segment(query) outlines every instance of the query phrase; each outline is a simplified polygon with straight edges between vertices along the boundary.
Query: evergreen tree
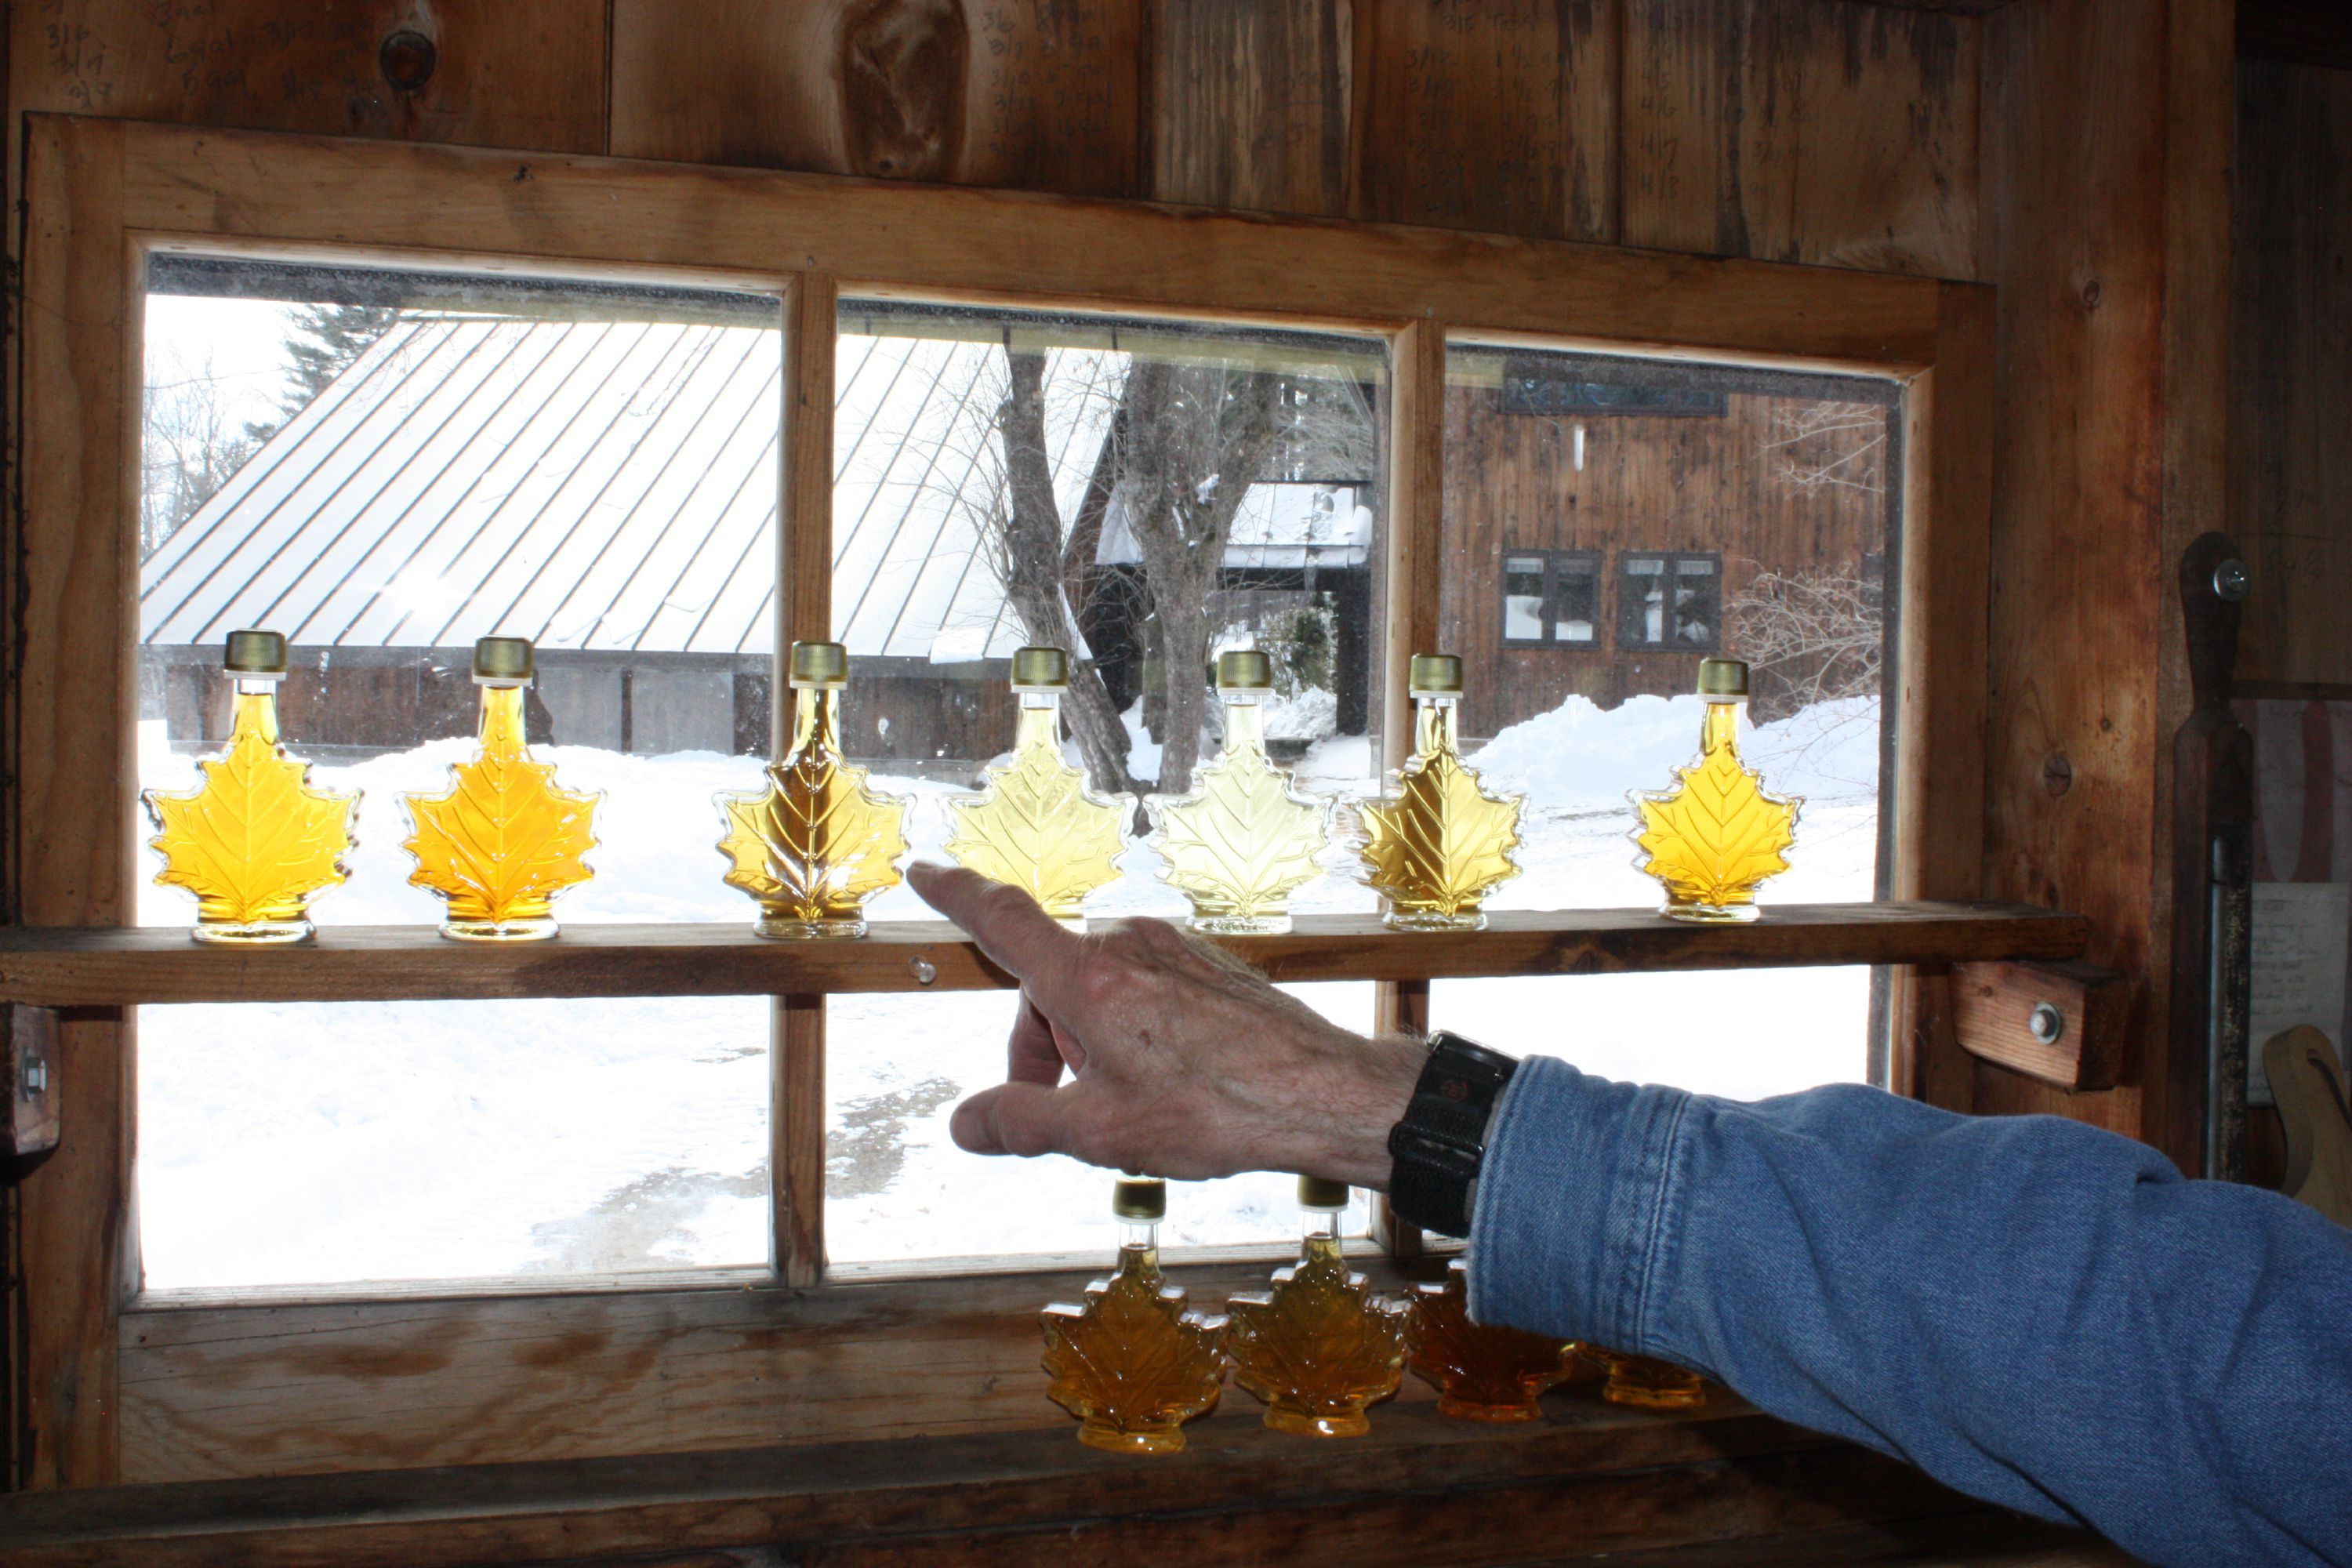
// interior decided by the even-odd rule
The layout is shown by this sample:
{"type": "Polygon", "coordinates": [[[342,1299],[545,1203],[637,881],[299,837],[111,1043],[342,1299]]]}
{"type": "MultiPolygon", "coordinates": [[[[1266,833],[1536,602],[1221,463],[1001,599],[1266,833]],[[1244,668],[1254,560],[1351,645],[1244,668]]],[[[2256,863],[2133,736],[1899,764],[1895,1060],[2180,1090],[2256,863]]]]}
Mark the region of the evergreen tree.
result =
{"type": "Polygon", "coordinates": [[[315,398],[392,327],[398,316],[395,308],[350,304],[306,303],[293,310],[285,344],[289,359],[288,391],[282,405],[282,418],[275,424],[248,426],[248,433],[256,441],[264,440],[315,398]]]}

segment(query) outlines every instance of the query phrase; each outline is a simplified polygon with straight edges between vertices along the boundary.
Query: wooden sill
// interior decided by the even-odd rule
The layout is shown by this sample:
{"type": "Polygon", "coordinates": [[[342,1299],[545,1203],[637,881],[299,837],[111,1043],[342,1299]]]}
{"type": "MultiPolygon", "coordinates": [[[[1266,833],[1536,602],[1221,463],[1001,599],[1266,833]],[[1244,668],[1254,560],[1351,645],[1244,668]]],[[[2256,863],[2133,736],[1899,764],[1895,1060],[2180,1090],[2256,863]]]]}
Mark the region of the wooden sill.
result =
{"type": "Polygon", "coordinates": [[[1727,1394],[1688,1413],[1636,1412],[1599,1403],[1588,1390],[1549,1395],[1543,1423],[1493,1428],[1443,1418],[1427,1404],[1381,1406],[1368,1438],[1327,1444],[1267,1432],[1249,1398],[1231,1392],[1219,1414],[1192,1426],[1186,1452],[1156,1460],[1102,1455],[1075,1443],[1069,1426],[1023,1432],[633,1458],[106,1489],[0,1497],[0,1534],[15,1568],[334,1563],[346,1568],[586,1560],[657,1552],[656,1563],[740,1562],[710,1554],[753,1547],[825,1564],[1168,1563],[1327,1564],[1555,1563],[1640,1549],[1711,1547],[1659,1560],[1749,1563],[1790,1558],[1724,1553],[1727,1543],[1770,1536],[1812,1542],[1813,1561],[1918,1563],[1921,1539],[1968,1545],[1943,1562],[2017,1562],[2023,1547],[2042,1565],[2124,1561],[2088,1538],[2027,1524],[1969,1501],[1892,1460],[1769,1418],[1727,1394]]]}
{"type": "MultiPolygon", "coordinates": [[[[324,928],[311,943],[243,950],[194,942],[181,927],[0,929],[0,1000],[52,1007],[247,1001],[291,1002],[909,992],[1004,988],[1013,983],[950,923],[933,921],[877,923],[864,941],[787,944],[755,938],[747,924],[576,924],[551,942],[504,946],[453,944],[424,926],[324,928]]],[[[1288,935],[1223,938],[1224,945],[1278,981],[1418,980],[1800,965],[1885,964],[2076,958],[2089,939],[2084,917],[2006,902],[1889,902],[1772,906],[1763,919],[1744,925],[1700,926],[1662,919],[1652,909],[1495,912],[1483,932],[1392,933],[1370,915],[1303,915],[1288,935]]]]}

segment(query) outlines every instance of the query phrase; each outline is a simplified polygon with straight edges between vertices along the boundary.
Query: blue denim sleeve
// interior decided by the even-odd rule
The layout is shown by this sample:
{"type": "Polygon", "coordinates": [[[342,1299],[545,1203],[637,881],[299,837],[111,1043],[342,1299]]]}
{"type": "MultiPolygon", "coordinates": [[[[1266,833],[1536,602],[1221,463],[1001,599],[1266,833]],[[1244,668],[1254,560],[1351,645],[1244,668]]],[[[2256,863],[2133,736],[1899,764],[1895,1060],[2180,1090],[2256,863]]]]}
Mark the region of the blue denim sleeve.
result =
{"type": "Polygon", "coordinates": [[[1768,1412],[1905,1458],[1958,1489],[2047,1519],[2088,1524],[2143,1559],[2177,1563],[2352,1563],[2352,1234],[2278,1194],[2183,1178],[2162,1155],[2128,1139],[2053,1117],[1969,1119],[1859,1086],[1832,1086],[1752,1104],[1611,1082],[1536,1058],[1520,1068],[1496,1111],[1470,1237],[1470,1306],[1475,1317],[1662,1357],[1707,1373],[1768,1412]]]}

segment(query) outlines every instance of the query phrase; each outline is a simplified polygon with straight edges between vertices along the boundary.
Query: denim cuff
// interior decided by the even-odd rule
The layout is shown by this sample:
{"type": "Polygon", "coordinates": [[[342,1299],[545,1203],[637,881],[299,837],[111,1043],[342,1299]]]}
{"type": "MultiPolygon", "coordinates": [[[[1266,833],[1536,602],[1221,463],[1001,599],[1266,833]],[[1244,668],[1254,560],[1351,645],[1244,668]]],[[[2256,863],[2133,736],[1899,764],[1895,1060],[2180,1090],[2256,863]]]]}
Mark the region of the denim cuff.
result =
{"type": "Polygon", "coordinates": [[[1676,1089],[1623,1085],[1589,1076],[1556,1058],[1530,1058],[1514,1074],[1490,1122],[1469,1237],[1469,1308],[1474,1319],[1642,1352],[1651,1345],[1651,1281],[1676,1237],[1671,1181],[1675,1141],[1691,1097],[1676,1089]]]}

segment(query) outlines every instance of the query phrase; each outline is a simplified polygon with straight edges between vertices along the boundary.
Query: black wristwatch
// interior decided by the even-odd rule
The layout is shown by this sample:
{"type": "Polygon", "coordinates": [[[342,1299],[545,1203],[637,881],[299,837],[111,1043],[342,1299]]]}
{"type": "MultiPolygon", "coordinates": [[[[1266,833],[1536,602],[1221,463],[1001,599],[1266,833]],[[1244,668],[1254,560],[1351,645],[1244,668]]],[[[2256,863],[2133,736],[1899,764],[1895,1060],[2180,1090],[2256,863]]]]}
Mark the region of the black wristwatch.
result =
{"type": "Polygon", "coordinates": [[[1471,1195],[1481,1169],[1489,1116],[1517,1066],[1517,1059],[1442,1029],[1430,1036],[1430,1054],[1406,1112],[1389,1133],[1388,1146],[1393,1163],[1388,1193],[1396,1217],[1428,1230],[1459,1237],[1469,1235],[1471,1195]]]}

